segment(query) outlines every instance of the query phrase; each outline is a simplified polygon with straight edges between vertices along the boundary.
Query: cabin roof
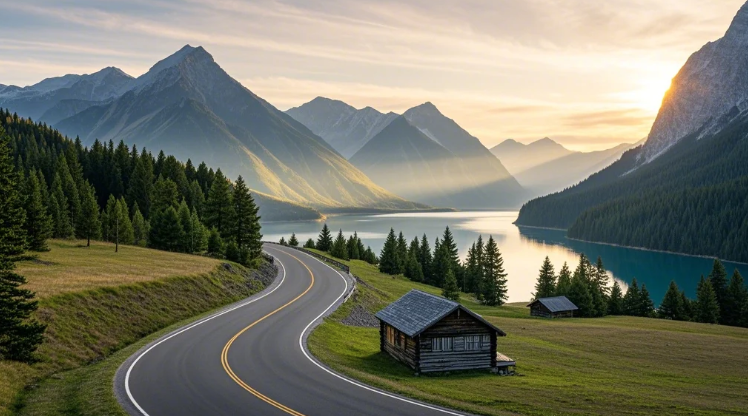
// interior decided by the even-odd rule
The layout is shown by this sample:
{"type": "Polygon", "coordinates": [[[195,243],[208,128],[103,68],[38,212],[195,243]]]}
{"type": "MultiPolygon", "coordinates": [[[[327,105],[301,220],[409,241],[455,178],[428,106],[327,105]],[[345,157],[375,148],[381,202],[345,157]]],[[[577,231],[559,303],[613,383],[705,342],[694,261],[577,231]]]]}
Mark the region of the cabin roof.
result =
{"type": "Polygon", "coordinates": [[[527,305],[529,307],[537,303],[540,303],[548,309],[551,313],[560,312],[578,310],[579,308],[574,304],[565,296],[559,296],[555,297],[551,297],[538,299],[527,305]]]}
{"type": "Polygon", "coordinates": [[[479,315],[473,312],[456,302],[418,290],[414,289],[409,292],[374,315],[382,321],[394,327],[411,338],[420,334],[456,310],[461,309],[502,336],[506,335],[503,331],[488,322],[479,315]]]}

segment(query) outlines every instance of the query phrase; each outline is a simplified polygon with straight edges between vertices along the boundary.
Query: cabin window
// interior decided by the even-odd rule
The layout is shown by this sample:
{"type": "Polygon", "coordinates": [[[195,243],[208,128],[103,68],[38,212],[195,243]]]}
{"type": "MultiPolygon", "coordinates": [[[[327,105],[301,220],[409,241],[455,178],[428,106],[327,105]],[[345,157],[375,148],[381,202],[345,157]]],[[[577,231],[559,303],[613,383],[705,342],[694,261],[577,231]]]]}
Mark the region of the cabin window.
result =
{"type": "Polygon", "coordinates": [[[396,330],[393,327],[389,326],[387,328],[387,340],[390,345],[395,345],[396,334],[396,330]]]}
{"type": "Polygon", "coordinates": [[[481,336],[479,335],[467,335],[469,336],[465,336],[465,350],[480,350],[481,348],[481,336]]]}
{"type": "Polygon", "coordinates": [[[438,338],[432,338],[432,351],[453,351],[453,337],[440,337],[438,338]]]}

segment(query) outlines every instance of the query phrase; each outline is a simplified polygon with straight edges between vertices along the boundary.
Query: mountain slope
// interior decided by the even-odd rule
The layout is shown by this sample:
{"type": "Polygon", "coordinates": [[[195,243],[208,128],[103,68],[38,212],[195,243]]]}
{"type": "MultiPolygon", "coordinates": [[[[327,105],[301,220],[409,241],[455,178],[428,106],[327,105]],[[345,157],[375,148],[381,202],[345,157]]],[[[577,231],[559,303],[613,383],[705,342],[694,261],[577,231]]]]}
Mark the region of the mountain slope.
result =
{"type": "Polygon", "coordinates": [[[286,113],[307,127],[314,133],[323,138],[337,151],[346,158],[350,158],[372,138],[398,116],[393,113],[384,114],[370,107],[358,110],[342,101],[333,100],[322,97],[318,97],[313,100],[300,106],[289,109],[286,113]]]}
{"type": "MultiPolygon", "coordinates": [[[[393,121],[351,158],[351,162],[377,182],[399,194],[411,199],[422,201],[434,206],[470,209],[486,209],[507,207],[503,204],[501,190],[507,181],[498,181],[491,183],[479,183],[472,174],[473,168],[470,164],[427,136],[401,116],[393,121]]],[[[510,186],[517,183],[511,179],[510,186]]]]}
{"type": "Polygon", "coordinates": [[[748,104],[748,53],[748,2],[741,7],[723,38],[707,44],[691,56],[673,80],[670,89],[663,99],[662,105],[640,157],[641,162],[648,162],[667,151],[670,147],[686,136],[702,127],[705,123],[716,120],[739,104],[743,110],[748,104]]]}
{"type": "Polygon", "coordinates": [[[229,177],[243,175],[252,189],[286,200],[319,208],[343,206],[412,209],[420,206],[406,201],[378,186],[332,149],[327,143],[301,124],[254,94],[228,75],[202,47],[193,48],[189,45],[155,65],[145,74],[130,82],[115,100],[91,107],[57,123],[60,131],[71,136],[79,135],[88,145],[96,138],[103,140],[120,140],[173,154],[178,157],[205,160],[210,166],[221,166],[229,177]]]}
{"type": "Polygon", "coordinates": [[[71,74],[55,78],[48,78],[34,85],[22,88],[10,86],[0,91],[0,106],[10,108],[21,116],[44,121],[49,123],[59,121],[59,113],[68,114],[71,108],[53,110],[50,119],[44,119],[43,115],[64,101],[73,101],[78,108],[82,108],[84,103],[92,104],[117,97],[121,89],[131,83],[133,78],[117,68],[109,67],[88,75],[75,75],[71,74]]]}
{"type": "Polygon", "coordinates": [[[490,150],[504,165],[512,175],[517,175],[530,169],[560,158],[573,154],[574,152],[563,147],[563,146],[548,138],[544,138],[528,144],[523,144],[511,139],[508,139],[501,143],[495,146],[490,150]]]}

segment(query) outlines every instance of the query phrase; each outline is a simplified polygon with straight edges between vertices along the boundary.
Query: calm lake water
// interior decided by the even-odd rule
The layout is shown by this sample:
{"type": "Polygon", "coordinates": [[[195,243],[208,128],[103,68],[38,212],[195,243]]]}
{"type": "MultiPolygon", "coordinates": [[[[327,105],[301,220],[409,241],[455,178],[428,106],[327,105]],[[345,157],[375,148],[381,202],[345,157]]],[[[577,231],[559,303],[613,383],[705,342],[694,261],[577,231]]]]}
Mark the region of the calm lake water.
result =
{"type": "MultiPolygon", "coordinates": [[[[325,220],[335,235],[340,228],[346,236],[356,231],[361,239],[379,255],[390,226],[397,232],[402,231],[409,241],[426,233],[431,243],[432,250],[435,238],[441,236],[446,226],[450,226],[463,261],[469,248],[481,233],[485,240],[491,234],[497,242],[504,259],[504,265],[508,275],[509,302],[525,301],[531,298],[538,272],[545,256],[549,256],[558,271],[565,261],[573,271],[582,252],[594,261],[601,256],[610,276],[623,284],[624,289],[633,278],[646,285],[655,303],[659,304],[666,291],[670,281],[674,280],[690,297],[695,298],[696,287],[701,275],[708,275],[712,265],[712,259],[648,251],[575,241],[566,238],[564,231],[519,227],[513,224],[518,212],[451,212],[438,213],[334,216],[325,220]]],[[[287,240],[294,231],[302,245],[308,238],[316,239],[323,223],[307,222],[293,223],[271,223],[263,224],[262,232],[265,240],[278,241],[283,235],[287,240]]],[[[748,265],[726,263],[729,274],[737,267],[743,276],[748,276],[748,265]]]]}

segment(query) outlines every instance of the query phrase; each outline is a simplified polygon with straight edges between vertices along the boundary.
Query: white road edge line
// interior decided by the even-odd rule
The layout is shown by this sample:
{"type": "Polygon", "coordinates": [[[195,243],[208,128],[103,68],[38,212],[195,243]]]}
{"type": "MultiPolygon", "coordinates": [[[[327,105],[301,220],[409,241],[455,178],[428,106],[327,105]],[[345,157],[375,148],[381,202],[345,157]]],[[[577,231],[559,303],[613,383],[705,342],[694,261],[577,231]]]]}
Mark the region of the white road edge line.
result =
{"type": "Polygon", "coordinates": [[[314,257],[304,253],[309,257],[328,267],[340,276],[343,280],[346,286],[342,294],[324,311],[309,323],[302,332],[299,338],[299,345],[304,356],[315,365],[326,372],[340,379],[356,386],[375,393],[404,402],[446,414],[456,416],[465,416],[465,413],[459,413],[448,410],[405,398],[400,396],[382,391],[350,379],[334,372],[319,363],[308,354],[303,342],[304,335],[310,327],[327,313],[348,291],[348,282],[339,271],[326,263],[314,257]]]}
{"type": "Polygon", "coordinates": [[[131,372],[140,359],[156,347],[169,340],[183,333],[204,323],[231,312],[255,302],[268,296],[282,286],[286,278],[286,270],[284,265],[277,257],[273,256],[281,266],[283,270],[282,278],[279,284],[269,292],[261,296],[248,301],[217,313],[188,326],[177,332],[172,334],[156,343],[140,354],[132,363],[127,370],[125,378],[125,389],[128,397],[133,404],[143,416],[150,416],[137,402],[130,391],[129,380],[131,372]]]}

